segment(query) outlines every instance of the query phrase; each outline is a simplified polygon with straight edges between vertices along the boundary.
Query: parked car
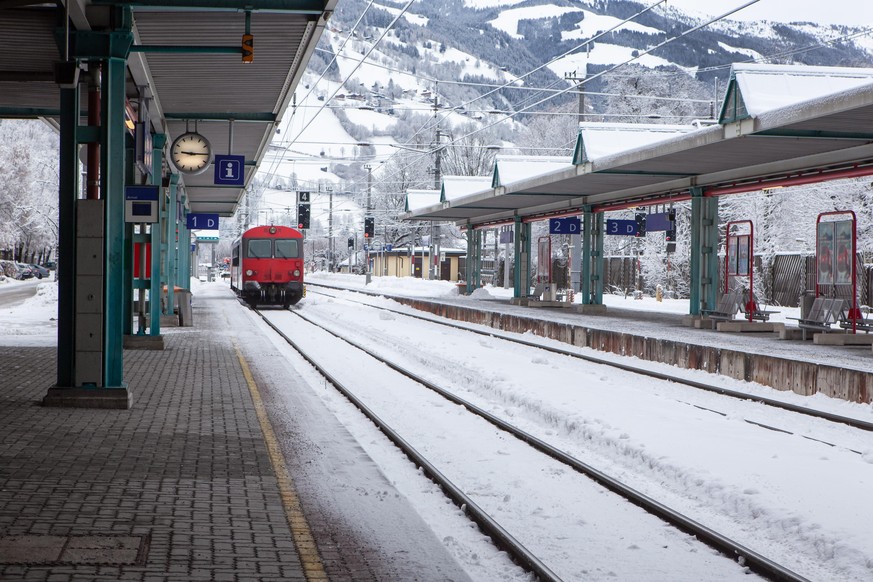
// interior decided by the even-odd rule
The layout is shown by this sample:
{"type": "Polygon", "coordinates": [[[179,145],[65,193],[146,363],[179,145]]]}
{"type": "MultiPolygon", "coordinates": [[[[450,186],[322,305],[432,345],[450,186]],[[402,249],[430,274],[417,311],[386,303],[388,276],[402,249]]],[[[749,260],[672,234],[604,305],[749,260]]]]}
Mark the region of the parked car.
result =
{"type": "Polygon", "coordinates": [[[15,263],[18,271],[17,279],[22,280],[31,278],[35,277],[35,273],[33,269],[30,265],[21,263],[15,263]]]}
{"type": "Polygon", "coordinates": [[[50,271],[45,267],[33,264],[30,264],[30,266],[34,272],[34,276],[39,279],[46,277],[50,277],[50,271]]]}

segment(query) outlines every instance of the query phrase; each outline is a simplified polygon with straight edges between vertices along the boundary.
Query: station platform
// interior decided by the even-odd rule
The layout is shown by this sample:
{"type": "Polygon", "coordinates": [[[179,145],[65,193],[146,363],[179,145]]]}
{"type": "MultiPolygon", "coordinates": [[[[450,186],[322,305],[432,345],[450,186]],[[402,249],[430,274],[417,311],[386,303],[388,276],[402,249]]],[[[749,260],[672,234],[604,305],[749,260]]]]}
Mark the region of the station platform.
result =
{"type": "Polygon", "coordinates": [[[39,403],[55,380],[56,347],[0,346],[0,580],[176,581],[413,580],[469,580],[403,495],[392,494],[392,485],[311,390],[299,389],[300,379],[283,364],[274,346],[252,327],[252,315],[225,288],[195,294],[194,326],[164,329],[165,350],[125,350],[125,378],[134,399],[130,410],[48,408],[39,403]],[[402,541],[378,542],[388,530],[403,532],[402,541]]]}

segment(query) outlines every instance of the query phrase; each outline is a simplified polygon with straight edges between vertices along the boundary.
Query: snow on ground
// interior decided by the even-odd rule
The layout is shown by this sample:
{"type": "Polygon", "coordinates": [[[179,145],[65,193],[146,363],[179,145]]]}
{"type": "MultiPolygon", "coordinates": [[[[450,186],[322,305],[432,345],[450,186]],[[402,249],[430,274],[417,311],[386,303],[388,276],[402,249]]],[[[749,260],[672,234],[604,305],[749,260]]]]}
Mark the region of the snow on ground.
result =
{"type": "MultiPolygon", "coordinates": [[[[622,22],[622,19],[610,16],[596,14],[592,12],[583,10],[584,19],[579,21],[575,30],[562,32],[562,40],[578,40],[589,39],[600,33],[611,29],[622,22]]],[[[633,22],[628,22],[615,29],[615,31],[630,31],[654,35],[663,34],[663,31],[655,28],[646,26],[633,22]]]]}
{"type": "MultiPolygon", "coordinates": [[[[523,423],[546,424],[579,453],[605,457],[617,472],[644,473],[639,487],[669,487],[674,491],[676,503],[690,500],[719,525],[760,523],[761,532],[745,531],[745,535],[772,540],[770,546],[757,549],[790,557],[798,545],[810,550],[796,559],[817,580],[870,580],[873,549],[866,543],[868,524],[873,518],[869,504],[858,503],[873,484],[873,436],[815,421],[799,421],[758,405],[735,403],[613,371],[577,370],[572,375],[583,383],[568,392],[565,370],[585,365],[568,362],[565,356],[542,354],[532,358],[509,347],[494,350],[494,340],[464,338],[461,331],[440,331],[444,338],[427,349],[416,324],[392,317],[357,314],[349,307],[313,294],[303,302],[301,309],[322,310],[335,321],[346,321],[349,327],[386,337],[399,333],[413,353],[432,356],[432,370],[441,370],[452,363],[467,370],[482,369],[481,376],[466,384],[503,397],[506,410],[523,423]],[[745,421],[750,417],[758,422],[787,422],[795,435],[763,430],[745,421]],[[836,444],[832,446],[798,436],[811,429],[813,436],[836,444]],[[724,411],[724,416],[710,412],[714,409],[724,411]]],[[[0,301],[0,342],[4,345],[52,345],[56,340],[57,286],[52,282],[37,284],[34,297],[13,303],[0,301]]],[[[471,297],[460,298],[454,282],[376,276],[368,289],[404,295],[470,301],[491,301],[511,295],[511,290],[490,287],[477,290],[471,297]]],[[[727,388],[738,386],[828,410],[832,409],[871,421],[872,407],[820,397],[806,398],[724,378],[727,388]]],[[[605,295],[605,303],[625,309],[682,314],[688,312],[688,302],[605,295]]],[[[309,280],[364,287],[362,276],[316,273],[309,280]]],[[[203,283],[191,281],[194,297],[229,293],[225,282],[203,283]]],[[[475,561],[476,548],[457,549],[458,559],[475,561]]],[[[368,449],[391,446],[370,437],[361,445],[368,449]]],[[[704,379],[700,372],[672,368],[673,373],[704,379]]],[[[661,370],[670,368],[637,360],[636,364],[661,370]]],[[[28,283],[7,283],[1,288],[24,288],[28,283]]],[[[790,310],[780,309],[779,319],[794,313],[790,310]]]]}
{"type": "Polygon", "coordinates": [[[525,37],[518,33],[518,26],[521,20],[535,20],[547,18],[559,17],[568,13],[579,13],[584,12],[578,8],[550,6],[534,6],[512,9],[503,11],[495,20],[489,22],[494,28],[504,31],[512,37],[518,39],[522,39],[525,37]]]}
{"type": "MultiPolygon", "coordinates": [[[[587,64],[606,65],[611,65],[624,62],[634,58],[635,49],[627,47],[600,42],[589,52],[582,51],[568,55],[547,66],[556,74],[562,76],[577,71],[584,71],[587,64]]],[[[651,55],[644,55],[633,60],[635,64],[651,68],[662,66],[672,66],[674,63],[662,58],[651,55]]]]}
{"type": "MultiPolygon", "coordinates": [[[[33,347],[57,345],[57,282],[38,282],[34,295],[22,301],[5,302],[0,294],[0,344],[7,345],[29,346],[33,347]]],[[[1,285],[4,291],[34,287],[33,281],[16,281],[7,278],[1,285]]]]}

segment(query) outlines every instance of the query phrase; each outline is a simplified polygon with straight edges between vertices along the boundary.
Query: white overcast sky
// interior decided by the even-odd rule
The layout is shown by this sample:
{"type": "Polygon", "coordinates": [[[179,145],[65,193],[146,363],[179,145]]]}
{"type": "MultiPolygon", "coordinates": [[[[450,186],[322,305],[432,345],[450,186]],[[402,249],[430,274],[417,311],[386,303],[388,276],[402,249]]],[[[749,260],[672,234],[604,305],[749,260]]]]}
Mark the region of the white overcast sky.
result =
{"type": "MultiPolygon", "coordinates": [[[[806,21],[827,24],[842,24],[859,26],[873,25],[873,3],[868,0],[761,0],[729,17],[736,20],[768,20],[785,22],[806,21]]],[[[716,16],[746,3],[746,0],[669,0],[668,5],[689,11],[716,16]]]]}

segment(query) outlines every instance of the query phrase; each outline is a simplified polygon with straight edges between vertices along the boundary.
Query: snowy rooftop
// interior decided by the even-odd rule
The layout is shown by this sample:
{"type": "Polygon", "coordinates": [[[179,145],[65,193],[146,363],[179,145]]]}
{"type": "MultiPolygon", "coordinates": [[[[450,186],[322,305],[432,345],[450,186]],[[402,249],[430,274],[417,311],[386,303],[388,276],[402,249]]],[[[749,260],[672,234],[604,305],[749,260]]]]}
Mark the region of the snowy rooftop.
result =
{"type": "Polygon", "coordinates": [[[406,197],[406,212],[412,212],[436,204],[440,202],[440,190],[407,190],[406,197]]]}
{"type": "Polygon", "coordinates": [[[486,191],[491,189],[492,178],[489,176],[485,177],[473,176],[442,176],[442,185],[441,202],[450,201],[469,195],[486,191]]]}
{"type": "Polygon", "coordinates": [[[749,115],[755,117],[770,111],[799,103],[829,96],[867,85],[873,85],[873,68],[819,67],[792,65],[749,64],[733,64],[732,76],[738,86],[749,115]]]}
{"type": "Polygon", "coordinates": [[[561,156],[521,156],[499,155],[495,159],[495,164],[492,184],[494,188],[560,170],[569,168],[573,166],[573,161],[571,157],[561,156]]]}
{"type": "Polygon", "coordinates": [[[693,125],[642,124],[632,123],[604,123],[584,122],[579,124],[579,132],[576,149],[576,163],[582,163],[595,159],[646,146],[665,140],[679,136],[699,128],[693,125]]]}

